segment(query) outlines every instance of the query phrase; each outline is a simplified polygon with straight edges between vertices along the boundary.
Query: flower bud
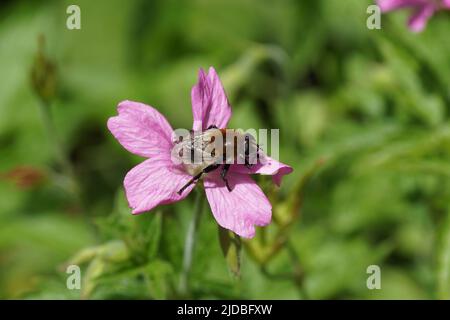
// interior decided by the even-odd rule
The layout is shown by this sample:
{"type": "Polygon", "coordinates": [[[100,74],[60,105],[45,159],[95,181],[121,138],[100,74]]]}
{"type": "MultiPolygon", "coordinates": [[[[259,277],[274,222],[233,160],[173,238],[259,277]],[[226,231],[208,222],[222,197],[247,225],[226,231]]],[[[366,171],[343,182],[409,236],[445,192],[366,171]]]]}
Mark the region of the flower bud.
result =
{"type": "Polygon", "coordinates": [[[48,103],[55,97],[56,93],[56,81],[57,83],[56,67],[54,63],[46,56],[44,51],[45,47],[45,39],[43,35],[40,35],[38,39],[38,51],[35,57],[34,62],[31,69],[31,82],[34,90],[37,95],[43,102],[48,103]]]}

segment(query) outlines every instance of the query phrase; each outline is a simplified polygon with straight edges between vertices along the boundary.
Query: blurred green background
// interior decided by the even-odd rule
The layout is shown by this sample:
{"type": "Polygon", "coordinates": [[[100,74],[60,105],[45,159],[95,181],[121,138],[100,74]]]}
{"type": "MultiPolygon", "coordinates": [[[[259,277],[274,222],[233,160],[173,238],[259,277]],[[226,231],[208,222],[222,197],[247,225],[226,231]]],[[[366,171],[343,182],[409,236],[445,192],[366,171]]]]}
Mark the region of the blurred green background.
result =
{"type": "Polygon", "coordinates": [[[407,11],[382,16],[382,30],[368,30],[366,8],[373,1],[351,0],[279,1],[245,0],[7,1],[1,4],[0,23],[0,298],[106,299],[111,298],[153,299],[177,298],[312,299],[450,298],[450,40],[450,14],[436,14],[423,34],[411,34],[406,27],[407,11]],[[269,177],[255,177],[273,203],[274,222],[243,245],[239,278],[229,271],[219,243],[217,226],[206,204],[201,218],[187,290],[179,289],[186,230],[193,215],[194,193],[182,202],[132,217],[124,199],[122,181],[127,171],[142,160],[124,150],[106,129],[107,118],[116,114],[117,102],[127,99],[149,103],[166,116],[174,128],[191,126],[190,88],[196,83],[198,68],[216,67],[234,109],[230,128],[280,128],[280,160],[293,166],[295,171],[284,179],[281,189],[272,186],[269,177]],[[71,262],[82,266],[82,290],[67,290],[65,266],[71,262]],[[75,3],[81,7],[81,30],[66,29],[66,7],[75,3]],[[382,290],[367,290],[367,266],[375,264],[380,266],[382,290]],[[32,78],[40,91],[47,89],[48,99],[41,100],[33,87],[32,78]],[[55,131],[45,131],[53,122],[55,131]]]}

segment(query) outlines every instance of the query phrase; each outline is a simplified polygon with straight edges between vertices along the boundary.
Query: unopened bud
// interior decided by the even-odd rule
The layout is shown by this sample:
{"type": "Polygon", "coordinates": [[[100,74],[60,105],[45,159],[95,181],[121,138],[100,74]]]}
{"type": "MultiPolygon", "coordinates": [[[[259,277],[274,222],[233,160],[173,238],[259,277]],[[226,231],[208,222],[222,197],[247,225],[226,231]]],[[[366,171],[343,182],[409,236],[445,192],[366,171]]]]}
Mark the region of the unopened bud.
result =
{"type": "Polygon", "coordinates": [[[31,73],[31,81],[35,92],[41,100],[47,103],[51,101],[55,97],[56,91],[56,81],[57,83],[56,67],[54,63],[45,55],[45,38],[41,35],[38,39],[38,51],[35,57],[34,62],[32,66],[31,73]]]}

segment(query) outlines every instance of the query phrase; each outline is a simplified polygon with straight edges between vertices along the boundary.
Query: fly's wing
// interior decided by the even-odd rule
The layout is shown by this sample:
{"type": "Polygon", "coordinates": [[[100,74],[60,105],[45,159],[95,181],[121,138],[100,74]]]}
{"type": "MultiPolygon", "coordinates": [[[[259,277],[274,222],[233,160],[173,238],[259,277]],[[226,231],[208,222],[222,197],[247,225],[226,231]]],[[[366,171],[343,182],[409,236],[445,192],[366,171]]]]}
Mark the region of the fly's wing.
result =
{"type": "Polygon", "coordinates": [[[200,135],[202,140],[198,143],[201,143],[203,155],[204,162],[208,164],[219,163],[221,162],[223,151],[223,140],[221,131],[218,129],[210,129],[205,131],[200,135]]]}
{"type": "Polygon", "coordinates": [[[183,151],[180,154],[183,163],[188,164],[193,164],[205,166],[215,163],[219,156],[221,156],[222,149],[218,147],[219,141],[220,130],[215,129],[211,129],[200,133],[195,132],[189,136],[185,137],[180,143],[180,147],[183,151]]]}
{"type": "Polygon", "coordinates": [[[247,136],[248,138],[248,150],[246,150],[246,154],[248,154],[248,163],[252,165],[257,163],[261,161],[263,154],[261,147],[258,145],[256,140],[253,136],[248,134],[247,136]]]}

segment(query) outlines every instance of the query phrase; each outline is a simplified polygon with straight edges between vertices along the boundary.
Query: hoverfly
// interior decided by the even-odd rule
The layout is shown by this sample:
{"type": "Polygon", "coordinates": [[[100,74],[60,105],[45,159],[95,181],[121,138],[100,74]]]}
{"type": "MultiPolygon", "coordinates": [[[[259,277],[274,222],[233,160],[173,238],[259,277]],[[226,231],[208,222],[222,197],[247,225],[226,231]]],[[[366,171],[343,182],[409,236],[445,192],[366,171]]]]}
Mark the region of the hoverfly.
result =
{"type": "Polygon", "coordinates": [[[220,129],[215,126],[209,126],[206,131],[198,132],[191,130],[187,136],[179,136],[175,143],[174,149],[172,154],[183,164],[187,172],[193,176],[178,192],[179,196],[188,187],[192,184],[197,182],[203,175],[218,169],[222,165],[221,177],[227,187],[228,191],[232,191],[227,178],[227,174],[232,164],[244,164],[248,169],[260,161],[260,148],[255,139],[251,134],[233,129],[220,129]]]}

